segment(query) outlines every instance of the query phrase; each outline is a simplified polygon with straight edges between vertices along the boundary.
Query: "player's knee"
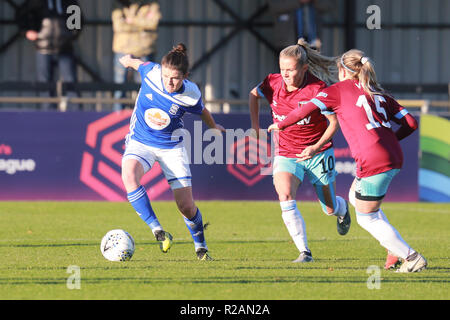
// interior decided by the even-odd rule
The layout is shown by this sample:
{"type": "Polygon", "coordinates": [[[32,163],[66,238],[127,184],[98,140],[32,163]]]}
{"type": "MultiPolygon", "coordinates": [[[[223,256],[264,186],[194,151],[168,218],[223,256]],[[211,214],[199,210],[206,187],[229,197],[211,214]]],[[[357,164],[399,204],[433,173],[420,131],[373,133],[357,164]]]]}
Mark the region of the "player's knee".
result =
{"type": "Polygon", "coordinates": [[[124,185],[127,190],[132,189],[138,186],[139,185],[139,181],[137,181],[137,177],[132,170],[122,170],[122,175],[121,173],[122,179],[122,181],[124,185]]]}
{"type": "Polygon", "coordinates": [[[179,201],[181,202],[177,202],[177,205],[179,210],[184,216],[188,218],[192,218],[195,214],[197,210],[197,208],[194,202],[190,201],[179,201]]]}

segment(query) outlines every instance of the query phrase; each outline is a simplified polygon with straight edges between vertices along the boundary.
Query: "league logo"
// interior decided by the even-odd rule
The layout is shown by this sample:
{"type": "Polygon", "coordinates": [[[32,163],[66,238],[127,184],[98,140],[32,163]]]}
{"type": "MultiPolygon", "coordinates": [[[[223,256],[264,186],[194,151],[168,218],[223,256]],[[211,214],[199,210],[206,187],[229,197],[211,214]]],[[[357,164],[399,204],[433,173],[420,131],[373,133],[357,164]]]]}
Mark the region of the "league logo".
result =
{"type": "MultiPolygon", "coordinates": [[[[86,149],[83,153],[80,175],[80,180],[89,187],[105,199],[111,201],[126,201],[126,192],[121,177],[121,166],[125,137],[129,130],[129,124],[131,111],[123,111],[109,114],[97,120],[92,122],[87,126],[85,142],[86,144],[86,149]]],[[[143,178],[141,183],[146,188],[151,199],[155,199],[170,188],[166,180],[162,174],[162,170],[156,162],[154,166],[143,178]],[[151,184],[150,188],[147,187],[151,184]]]]}
{"type": "Polygon", "coordinates": [[[271,149],[271,144],[265,141],[263,142],[251,136],[247,136],[240,139],[229,147],[232,149],[230,155],[234,156],[235,153],[237,157],[237,161],[231,161],[234,159],[228,159],[227,171],[249,187],[254,185],[271,173],[271,163],[270,159],[271,149]]]}

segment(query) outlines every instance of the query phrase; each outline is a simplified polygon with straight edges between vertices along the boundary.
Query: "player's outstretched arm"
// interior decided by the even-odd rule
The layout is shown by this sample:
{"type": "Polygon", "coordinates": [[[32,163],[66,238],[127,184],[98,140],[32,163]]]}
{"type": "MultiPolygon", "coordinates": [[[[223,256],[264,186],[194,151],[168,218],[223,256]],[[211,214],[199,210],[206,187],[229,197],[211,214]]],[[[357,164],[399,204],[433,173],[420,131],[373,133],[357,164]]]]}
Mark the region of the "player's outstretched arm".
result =
{"type": "Polygon", "coordinates": [[[139,67],[142,63],[145,63],[141,60],[136,58],[132,58],[131,55],[126,55],[119,59],[119,62],[126,68],[132,68],[137,71],[139,67]]]}
{"type": "Polygon", "coordinates": [[[272,130],[282,130],[306,117],[316,110],[317,110],[318,107],[313,103],[312,102],[308,102],[300,107],[298,107],[291,111],[284,120],[279,122],[275,125],[271,125],[268,130],[269,132],[272,130]]]}

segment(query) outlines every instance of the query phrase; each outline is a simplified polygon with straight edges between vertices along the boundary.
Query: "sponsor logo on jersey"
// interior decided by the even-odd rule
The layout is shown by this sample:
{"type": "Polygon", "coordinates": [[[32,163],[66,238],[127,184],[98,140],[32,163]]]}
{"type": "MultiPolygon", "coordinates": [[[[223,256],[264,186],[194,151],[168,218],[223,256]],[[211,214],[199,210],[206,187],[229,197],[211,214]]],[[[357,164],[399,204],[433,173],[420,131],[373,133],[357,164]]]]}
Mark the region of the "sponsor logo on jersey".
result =
{"type": "Polygon", "coordinates": [[[326,97],[329,95],[327,93],[321,92],[317,94],[317,97],[326,97]]]}
{"type": "Polygon", "coordinates": [[[156,108],[152,108],[145,111],[145,116],[144,114],[146,124],[151,128],[155,130],[161,130],[165,128],[169,125],[171,120],[169,115],[164,111],[160,109],[156,108]]]}
{"type": "MultiPolygon", "coordinates": [[[[308,117],[303,119],[302,119],[295,124],[301,125],[305,125],[310,124],[311,118],[311,116],[308,117]]],[[[274,119],[275,119],[281,122],[282,121],[288,116],[282,115],[278,115],[274,112],[272,112],[274,119]]]]}
{"type": "Polygon", "coordinates": [[[172,104],[171,109],[170,107],[169,113],[173,115],[176,115],[179,109],[179,106],[175,104],[172,104]]]}

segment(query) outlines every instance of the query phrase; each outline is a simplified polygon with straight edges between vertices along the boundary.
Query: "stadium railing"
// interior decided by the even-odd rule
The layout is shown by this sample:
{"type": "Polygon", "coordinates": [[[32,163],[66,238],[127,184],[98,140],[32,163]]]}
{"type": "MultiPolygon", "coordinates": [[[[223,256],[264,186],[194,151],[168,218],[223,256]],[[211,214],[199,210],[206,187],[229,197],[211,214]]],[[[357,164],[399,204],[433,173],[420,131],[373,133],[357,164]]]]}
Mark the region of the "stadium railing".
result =
{"type": "MultiPolygon", "coordinates": [[[[0,82],[0,92],[27,92],[28,96],[18,95],[10,95],[0,96],[0,110],[7,108],[11,105],[24,104],[31,104],[38,105],[44,103],[51,103],[57,105],[57,110],[63,112],[68,110],[67,106],[69,103],[82,105],[84,110],[84,105],[92,105],[94,111],[111,111],[113,105],[117,103],[133,107],[139,88],[139,84],[133,83],[120,84],[100,82],[91,82],[69,83],[59,81],[55,83],[21,82],[0,82]],[[114,92],[121,91],[125,93],[127,97],[121,98],[114,98],[114,92]],[[47,96],[45,97],[39,95],[44,92],[48,92],[53,90],[54,94],[52,97],[47,96]],[[69,92],[75,92],[77,95],[68,95],[69,92]]],[[[450,85],[440,84],[415,85],[407,84],[403,85],[398,84],[384,85],[391,92],[415,93],[445,93],[449,93],[449,100],[413,99],[398,99],[399,103],[408,108],[414,108],[416,112],[425,113],[439,113],[450,114],[450,85]]],[[[226,113],[244,111],[248,111],[248,100],[244,99],[205,99],[204,102],[208,108],[213,107],[213,112],[219,112],[226,113]]],[[[37,106],[35,110],[40,110],[37,106]]]]}

